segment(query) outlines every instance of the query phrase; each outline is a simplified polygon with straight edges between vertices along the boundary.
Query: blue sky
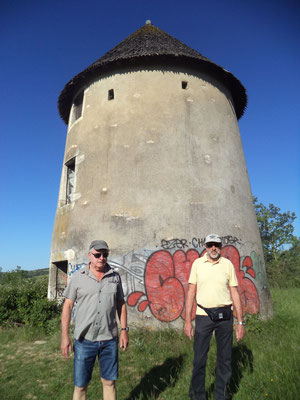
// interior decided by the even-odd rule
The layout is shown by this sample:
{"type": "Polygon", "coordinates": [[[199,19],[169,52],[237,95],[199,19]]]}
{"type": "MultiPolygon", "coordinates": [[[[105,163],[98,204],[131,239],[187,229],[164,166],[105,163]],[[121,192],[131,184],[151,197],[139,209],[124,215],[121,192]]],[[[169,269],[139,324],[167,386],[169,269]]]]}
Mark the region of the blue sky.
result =
{"type": "Polygon", "coordinates": [[[4,271],[14,269],[18,264],[24,269],[44,268],[49,266],[50,245],[57,201],[67,128],[57,113],[57,99],[65,84],[74,76],[143,25],[148,18],[156,26],[182,41],[232,73],[244,84],[248,94],[248,108],[239,123],[249,176],[253,194],[264,204],[273,203],[284,211],[294,211],[298,217],[294,225],[296,235],[300,237],[300,167],[299,158],[300,124],[300,23],[300,5],[298,0],[229,1],[175,0],[129,0],[125,1],[65,0],[14,0],[0,6],[0,46],[1,50],[0,77],[1,90],[0,105],[1,122],[0,129],[0,155],[1,159],[0,180],[0,266],[4,271]]]}

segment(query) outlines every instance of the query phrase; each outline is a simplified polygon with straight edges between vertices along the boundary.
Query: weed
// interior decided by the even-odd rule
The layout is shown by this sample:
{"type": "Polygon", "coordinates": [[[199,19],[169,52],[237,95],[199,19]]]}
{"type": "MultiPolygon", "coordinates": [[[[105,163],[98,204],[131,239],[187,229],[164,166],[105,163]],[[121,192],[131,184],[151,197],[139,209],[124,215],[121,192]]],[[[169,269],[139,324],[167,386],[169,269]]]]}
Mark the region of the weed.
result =
{"type": "Polygon", "coordinates": [[[244,320],[246,324],[246,327],[247,333],[254,333],[258,334],[262,333],[264,328],[263,327],[264,323],[260,318],[258,314],[250,315],[252,314],[246,314],[244,320]]]}

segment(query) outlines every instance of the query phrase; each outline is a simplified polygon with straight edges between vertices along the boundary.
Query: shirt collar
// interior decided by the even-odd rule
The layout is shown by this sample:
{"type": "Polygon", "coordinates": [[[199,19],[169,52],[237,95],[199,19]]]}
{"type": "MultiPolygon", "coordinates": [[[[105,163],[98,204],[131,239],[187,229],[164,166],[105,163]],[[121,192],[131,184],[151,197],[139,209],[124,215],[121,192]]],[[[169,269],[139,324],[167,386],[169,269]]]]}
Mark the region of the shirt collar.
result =
{"type": "MultiPolygon", "coordinates": [[[[85,267],[80,270],[81,274],[84,274],[94,277],[94,275],[90,269],[90,262],[89,264],[85,266],[85,267]]],[[[103,276],[107,276],[108,275],[114,271],[108,263],[107,262],[108,269],[104,274],[103,276]]]]}
{"type": "Polygon", "coordinates": [[[207,254],[206,252],[204,256],[205,258],[204,262],[207,262],[213,265],[216,264],[218,264],[220,261],[222,257],[220,256],[217,260],[212,263],[208,260],[207,255],[207,254]]]}

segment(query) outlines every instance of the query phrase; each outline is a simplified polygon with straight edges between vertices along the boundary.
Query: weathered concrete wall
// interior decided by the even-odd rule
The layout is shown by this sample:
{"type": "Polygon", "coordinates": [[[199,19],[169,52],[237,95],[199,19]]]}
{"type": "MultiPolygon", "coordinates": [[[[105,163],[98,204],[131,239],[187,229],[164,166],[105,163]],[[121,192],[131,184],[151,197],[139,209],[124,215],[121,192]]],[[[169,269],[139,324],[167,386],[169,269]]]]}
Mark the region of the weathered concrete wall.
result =
{"type": "Polygon", "coordinates": [[[83,115],[68,128],[64,164],[75,156],[75,191],[71,204],[65,205],[66,191],[66,165],[63,169],[56,217],[54,226],[50,261],[53,271],[50,278],[49,297],[56,297],[57,270],[54,263],[66,261],[69,275],[87,261],[88,244],[97,237],[106,240],[111,247],[110,262],[121,273],[129,307],[131,322],[162,326],[163,321],[178,326],[182,325],[187,281],[192,261],[203,249],[203,239],[209,232],[219,233],[228,245],[223,251],[234,263],[239,279],[245,310],[251,313],[261,312],[264,317],[272,313],[261,244],[238,126],[230,95],[222,85],[209,77],[194,71],[158,67],[154,69],[119,71],[95,81],[84,90],[83,115]],[[109,89],[114,89],[114,100],[108,100],[109,89]],[[182,82],[187,82],[186,90],[182,88],[182,82]]]}

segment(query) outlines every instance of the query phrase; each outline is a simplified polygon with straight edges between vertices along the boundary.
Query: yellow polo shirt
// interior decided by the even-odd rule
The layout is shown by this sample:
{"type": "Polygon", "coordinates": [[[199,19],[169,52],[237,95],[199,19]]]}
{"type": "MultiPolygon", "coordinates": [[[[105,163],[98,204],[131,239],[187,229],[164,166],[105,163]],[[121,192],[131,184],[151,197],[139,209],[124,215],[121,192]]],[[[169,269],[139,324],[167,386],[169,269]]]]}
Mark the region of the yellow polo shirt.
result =
{"type": "MultiPolygon", "coordinates": [[[[231,295],[230,297],[229,287],[238,286],[238,282],[236,276],[233,264],[226,258],[221,257],[214,263],[209,262],[206,254],[202,257],[197,259],[193,262],[189,279],[189,283],[197,285],[196,299],[197,303],[207,308],[219,307],[232,304],[231,295]]],[[[207,315],[204,310],[197,306],[196,315],[207,315]]]]}

